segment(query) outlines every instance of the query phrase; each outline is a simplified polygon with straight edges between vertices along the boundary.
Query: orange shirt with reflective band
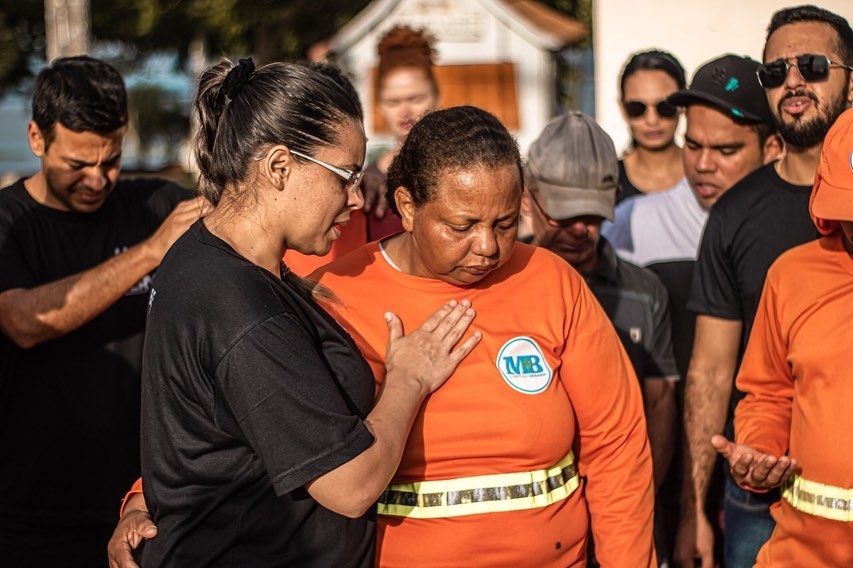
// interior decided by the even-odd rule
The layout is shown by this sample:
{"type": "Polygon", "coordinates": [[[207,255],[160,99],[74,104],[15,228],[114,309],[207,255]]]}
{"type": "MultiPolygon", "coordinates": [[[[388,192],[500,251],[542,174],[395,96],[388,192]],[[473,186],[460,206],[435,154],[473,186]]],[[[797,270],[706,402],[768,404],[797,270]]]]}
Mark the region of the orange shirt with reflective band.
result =
{"type": "MultiPolygon", "coordinates": [[[[779,258],[769,270],[753,328],[737,380],[737,387],[747,394],[735,411],[735,441],[776,456],[787,453],[801,464],[803,479],[842,488],[853,489],[853,452],[849,449],[853,431],[853,265],[853,261],[843,247],[840,233],[789,250],[779,258]]],[[[797,510],[783,499],[770,509],[778,524],[770,539],[761,550],[757,565],[770,567],[853,566],[853,522],[831,520],[797,510]]]]}
{"type": "Polygon", "coordinates": [[[596,543],[596,554],[602,565],[622,568],[655,566],[652,538],[653,493],[651,464],[639,386],[612,326],[580,276],[561,259],[545,250],[518,244],[508,263],[475,285],[464,287],[400,273],[386,261],[375,242],[321,269],[315,277],[337,297],[324,305],[352,335],[375,372],[378,385],[384,380],[384,356],[389,333],[382,313],[391,310],[400,316],[408,333],[448,300],[471,299],[477,315],[469,332],[482,331],[483,339],[444,385],[427,399],[417,417],[393,483],[445,479],[538,470],[552,467],[573,448],[581,475],[587,479],[570,497],[545,507],[433,519],[379,515],[377,565],[382,567],[517,566],[560,567],[585,565],[589,514],[596,543]],[[500,369],[503,347],[519,337],[533,339],[553,377],[539,394],[524,394],[510,384],[520,378],[505,379],[500,369]]]}

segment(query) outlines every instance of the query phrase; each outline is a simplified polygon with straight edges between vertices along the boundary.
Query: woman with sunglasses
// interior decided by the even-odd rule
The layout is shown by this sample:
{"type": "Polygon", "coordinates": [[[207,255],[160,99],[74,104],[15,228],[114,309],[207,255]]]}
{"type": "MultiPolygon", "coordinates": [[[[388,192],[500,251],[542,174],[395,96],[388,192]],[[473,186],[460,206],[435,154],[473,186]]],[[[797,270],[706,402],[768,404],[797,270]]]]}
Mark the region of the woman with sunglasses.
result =
{"type": "Polygon", "coordinates": [[[331,70],[276,62],[256,69],[249,58],[235,66],[226,60],[202,73],[195,103],[198,130],[193,144],[200,171],[200,191],[217,207],[176,242],[160,266],[151,292],[143,358],[141,441],[145,498],[159,533],[145,547],[141,566],[317,566],[373,566],[375,535],[374,516],[368,513],[396,469],[408,434],[422,400],[440,385],[481,338],[476,332],[457,345],[474,316],[469,302],[449,300],[420,327],[408,321],[410,335],[403,337],[400,318],[385,311],[383,324],[388,330],[385,386],[376,397],[371,369],[348,334],[318,306],[309,287],[283,267],[281,257],[290,248],[305,254],[325,254],[353,211],[363,205],[359,185],[365,148],[361,106],[351,84],[331,70]]]}
{"type": "Polygon", "coordinates": [[[684,175],[681,157],[681,149],[675,142],[675,134],[680,114],[677,108],[666,102],[666,98],[675,91],[685,88],[685,72],[678,60],[666,51],[653,50],[634,54],[623,70],[620,79],[621,107],[623,116],[629,125],[631,133],[631,145],[619,163],[620,179],[620,191],[617,202],[633,195],[662,191],[672,188],[684,175]]]}

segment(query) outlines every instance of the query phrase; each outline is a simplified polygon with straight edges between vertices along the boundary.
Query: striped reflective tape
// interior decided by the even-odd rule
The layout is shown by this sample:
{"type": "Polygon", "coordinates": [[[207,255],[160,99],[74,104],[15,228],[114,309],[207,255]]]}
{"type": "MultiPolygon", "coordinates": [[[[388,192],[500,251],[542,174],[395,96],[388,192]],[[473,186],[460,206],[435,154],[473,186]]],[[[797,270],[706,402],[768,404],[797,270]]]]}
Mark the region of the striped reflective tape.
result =
{"type": "Polygon", "coordinates": [[[382,515],[418,518],[442,518],[484,513],[512,511],[545,507],[566,498],[576,490],[580,480],[572,451],[552,468],[526,472],[487,475],[453,479],[391,484],[379,498],[378,513],[382,515]]]}
{"type": "Polygon", "coordinates": [[[847,522],[853,521],[853,490],[828,485],[808,480],[798,476],[793,476],[783,489],[783,498],[797,510],[813,515],[833,520],[847,522]]]}

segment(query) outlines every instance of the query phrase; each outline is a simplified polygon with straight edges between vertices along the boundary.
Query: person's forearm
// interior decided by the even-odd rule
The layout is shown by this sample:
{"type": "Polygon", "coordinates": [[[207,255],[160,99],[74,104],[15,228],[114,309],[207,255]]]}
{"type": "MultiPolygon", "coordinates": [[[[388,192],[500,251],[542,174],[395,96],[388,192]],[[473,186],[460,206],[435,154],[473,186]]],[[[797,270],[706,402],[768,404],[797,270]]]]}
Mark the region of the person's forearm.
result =
{"type": "Polygon", "coordinates": [[[144,496],[140,488],[140,492],[129,494],[125,502],[123,502],[120,512],[120,517],[124,516],[124,514],[134,511],[141,511],[148,512],[148,509],[144,499],[144,496]]]}
{"type": "Polygon", "coordinates": [[[412,381],[387,380],[374,408],[364,421],[375,437],[375,442],[366,450],[348,462],[307,484],[308,491],[321,505],[340,514],[351,517],[361,516],[376,500],[387,486],[397,469],[411,428],[418,411],[427,393],[412,381]]]}
{"type": "Polygon", "coordinates": [[[682,514],[703,514],[710,481],[718,455],[710,443],[711,436],[722,433],[724,429],[733,382],[733,369],[717,368],[698,368],[691,364],[685,389],[685,408],[684,415],[685,437],[684,482],[682,494],[682,514]]]}
{"type": "Polygon", "coordinates": [[[28,348],[71,332],[95,318],[118,300],[135,284],[159,264],[159,256],[146,241],[127,250],[86,271],[30,289],[19,288],[8,290],[0,294],[0,330],[21,348],[28,348]]]}
{"type": "Polygon", "coordinates": [[[124,514],[125,510],[135,509],[148,511],[147,506],[144,500],[143,493],[142,479],[138,478],[123,499],[119,511],[119,517],[121,518],[124,514]]]}
{"type": "Polygon", "coordinates": [[[653,398],[644,395],[644,402],[647,421],[647,427],[653,463],[654,482],[656,494],[662,484],[670,468],[674,453],[676,421],[677,412],[674,388],[674,383],[660,379],[650,379],[662,382],[660,392],[653,398]]]}

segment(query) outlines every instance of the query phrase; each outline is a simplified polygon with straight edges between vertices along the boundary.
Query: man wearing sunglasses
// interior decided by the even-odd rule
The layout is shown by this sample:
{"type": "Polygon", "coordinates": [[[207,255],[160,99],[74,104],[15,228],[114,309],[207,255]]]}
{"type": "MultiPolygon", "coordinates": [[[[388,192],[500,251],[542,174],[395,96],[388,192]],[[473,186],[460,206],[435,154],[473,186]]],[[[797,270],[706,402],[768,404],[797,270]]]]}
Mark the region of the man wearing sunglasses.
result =
{"type": "MultiPolygon", "coordinates": [[[[675,445],[676,415],[675,385],[679,378],[672,350],[671,331],[667,290],[652,272],[617,258],[611,246],[599,233],[602,222],[613,217],[619,171],[617,155],[612,140],[592,118],[576,110],[551,120],[530,148],[525,179],[526,188],[522,200],[522,211],[531,221],[533,236],[532,244],[546,248],[560,256],[581,273],[616,329],[641,385],[653,462],[656,494],[669,470],[675,445]]],[[[667,545],[657,541],[666,533],[657,514],[655,531],[659,561],[666,557],[667,545]]]]}
{"type": "MultiPolygon", "coordinates": [[[[668,103],[685,108],[686,125],[685,142],[682,155],[685,177],[673,190],[626,199],[617,207],[614,222],[604,226],[603,233],[623,259],[651,269],[659,276],[669,293],[674,352],[680,376],[686,373],[693,343],[694,315],[686,309],[692,275],[703,229],[711,207],[719,197],[742,178],[768,161],[776,158],[781,150],[781,142],[774,132],[773,119],[762,89],[755,76],[760,63],[745,57],[726,55],[703,64],[695,73],[689,88],[674,92],[668,99],[668,103]]],[[[679,504],[671,503],[667,510],[674,518],[679,504]]]]}
{"type": "MultiPolygon", "coordinates": [[[[697,313],[695,343],[686,381],[685,404],[685,430],[689,455],[685,470],[682,523],[679,533],[679,566],[692,568],[697,558],[705,568],[713,565],[713,544],[711,526],[705,514],[705,498],[717,455],[709,442],[712,435],[731,432],[732,410],[743,394],[733,391],[734,375],[747,342],[769,265],[785,250],[818,237],[808,213],[808,200],[824,136],[851,100],[851,64],[853,60],[853,32],[845,19],[813,5],[783,9],[772,16],[764,52],[764,64],[756,71],[757,80],[763,88],[787,152],[781,159],[754,172],[728,191],[713,207],[703,236],[688,307],[697,313]]],[[[775,524],[767,508],[780,497],[778,493],[753,494],[738,487],[727,473],[723,506],[726,537],[723,546],[724,565],[733,567],[752,566],[761,545],[769,538],[775,524]]]]}
{"type": "Polygon", "coordinates": [[[616,206],[614,223],[605,223],[602,230],[621,258],[640,266],[651,268],[661,279],[669,291],[675,354],[682,376],[686,371],[692,345],[694,319],[686,309],[690,280],[708,210],[719,197],[740,179],[778,154],[780,142],[773,133],[772,116],[755,75],[759,62],[743,57],[726,55],[708,62],[697,69],[689,88],[676,91],[667,99],[670,104],[685,107],[686,129],[682,158],[685,176],[672,190],[630,198],[616,206]]]}

